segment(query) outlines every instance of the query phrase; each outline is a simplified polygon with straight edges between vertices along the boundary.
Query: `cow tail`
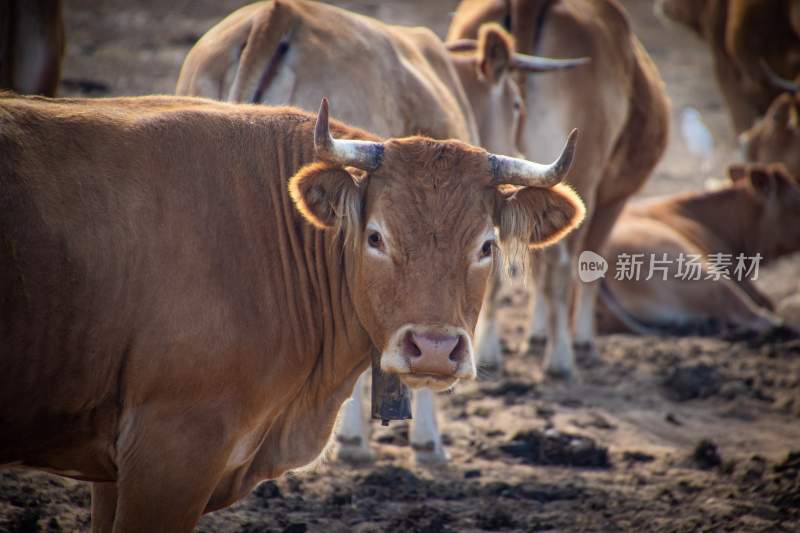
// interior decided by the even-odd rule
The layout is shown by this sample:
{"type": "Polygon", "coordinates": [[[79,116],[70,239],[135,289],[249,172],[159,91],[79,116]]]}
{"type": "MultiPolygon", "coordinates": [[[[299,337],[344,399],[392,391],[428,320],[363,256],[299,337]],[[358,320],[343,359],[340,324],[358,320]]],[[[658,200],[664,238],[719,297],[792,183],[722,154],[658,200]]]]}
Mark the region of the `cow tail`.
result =
{"type": "Polygon", "coordinates": [[[626,310],[618,300],[605,279],[601,277],[600,284],[600,294],[603,302],[614,317],[633,333],[639,335],[647,335],[656,336],[664,333],[657,328],[646,324],[640,321],[626,310]]]}
{"type": "Polygon", "coordinates": [[[277,0],[270,5],[265,6],[253,19],[251,29],[239,59],[238,67],[227,100],[231,102],[256,103],[260,101],[261,95],[278,63],[287,50],[297,21],[296,16],[291,7],[283,0],[277,0]]]}

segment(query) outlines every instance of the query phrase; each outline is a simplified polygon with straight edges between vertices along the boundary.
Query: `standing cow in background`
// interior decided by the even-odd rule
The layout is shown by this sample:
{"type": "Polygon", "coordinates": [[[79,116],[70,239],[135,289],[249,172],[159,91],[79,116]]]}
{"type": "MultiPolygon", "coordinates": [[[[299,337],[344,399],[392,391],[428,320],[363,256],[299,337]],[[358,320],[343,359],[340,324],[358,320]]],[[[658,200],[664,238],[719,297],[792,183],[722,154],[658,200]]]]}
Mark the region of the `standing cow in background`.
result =
{"type": "Polygon", "coordinates": [[[0,95],[0,200],[0,465],[28,466],[92,483],[92,528],[100,533],[191,532],[202,514],[231,505],[260,481],[312,462],[324,448],[340,408],[369,362],[368,351],[379,351],[381,369],[410,385],[443,389],[475,376],[471,339],[494,260],[496,226],[500,247],[543,245],[581,222],[583,207],[575,192],[560,183],[574,154],[574,135],[556,164],[547,166],[493,154],[461,142],[415,137],[380,141],[365,132],[334,123],[331,136],[325,100],[316,118],[297,109],[227,104],[196,98],[153,97],[63,101],[0,95]]]}
{"type": "Polygon", "coordinates": [[[764,113],[770,104],[782,92],[770,80],[763,67],[765,63],[781,76],[791,79],[800,73],[800,3],[796,0],[657,0],[656,9],[668,19],[687,27],[707,43],[712,55],[717,83],[727,103],[734,129],[737,134],[751,127],[754,121],[764,113]]]}
{"type": "MultiPolygon", "coordinates": [[[[567,181],[578,191],[588,207],[586,223],[568,238],[542,253],[542,261],[535,262],[533,310],[529,331],[531,347],[546,345],[545,370],[549,375],[567,377],[573,373],[575,348],[587,356],[594,355],[594,311],[599,282],[578,283],[574,269],[577,256],[582,250],[600,251],[613,225],[629,197],[641,187],[664,152],[668,138],[669,105],[664,86],[655,66],[632,31],[627,16],[616,0],[522,0],[509,2],[501,0],[466,0],[458,7],[447,38],[452,42],[477,37],[480,26],[488,21],[504,22],[514,35],[518,49],[524,52],[553,56],[590,57],[591,63],[582,68],[540,77],[522,77],[523,93],[527,114],[522,131],[521,148],[530,157],[551,157],[558,153],[558,139],[574,126],[582,130],[583,142],[567,181]]],[[[499,364],[500,346],[494,323],[494,305],[494,301],[484,311],[489,319],[485,330],[479,332],[479,357],[490,364],[499,364]]]]}
{"type": "Polygon", "coordinates": [[[8,89],[21,94],[36,94],[46,96],[55,96],[60,79],[65,44],[62,1],[58,0],[8,0],[0,3],[0,88],[8,89]]]}
{"type": "MultiPolygon", "coordinates": [[[[499,25],[483,27],[477,48],[465,51],[449,50],[433,32],[425,28],[394,26],[332,6],[316,2],[280,0],[249,5],[237,10],[206,33],[186,56],[177,85],[177,93],[232,101],[296,106],[311,111],[325,94],[336,102],[338,115],[345,121],[383,136],[422,134],[441,139],[453,138],[479,145],[491,151],[509,155],[518,154],[518,140],[523,104],[515,81],[508,74],[513,71],[541,72],[583,65],[583,60],[550,60],[515,53],[513,40],[499,25]]],[[[415,395],[416,420],[412,425],[411,440],[418,462],[432,462],[446,459],[436,424],[433,393],[423,390],[415,395]]],[[[340,444],[337,453],[343,459],[358,462],[371,458],[361,396],[363,384],[356,385],[353,400],[346,406],[338,433],[340,444]]],[[[562,143],[569,131],[563,131],[562,143]]]]}

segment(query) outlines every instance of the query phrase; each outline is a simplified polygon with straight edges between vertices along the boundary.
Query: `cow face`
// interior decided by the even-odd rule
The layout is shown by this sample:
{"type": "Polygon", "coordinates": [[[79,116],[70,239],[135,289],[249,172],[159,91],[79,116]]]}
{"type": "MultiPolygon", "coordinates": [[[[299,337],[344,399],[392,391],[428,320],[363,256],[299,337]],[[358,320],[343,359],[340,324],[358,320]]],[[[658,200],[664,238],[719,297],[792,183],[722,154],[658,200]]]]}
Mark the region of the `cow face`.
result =
{"type": "Polygon", "coordinates": [[[540,165],[488,153],[457,141],[439,141],[418,137],[375,143],[332,140],[327,129],[327,102],[322,103],[314,145],[321,161],[303,168],[290,182],[290,192],[301,214],[318,228],[340,232],[344,241],[345,264],[356,314],[381,354],[381,370],[396,374],[411,387],[450,388],[459,378],[472,379],[476,373],[472,349],[472,337],[489,275],[498,262],[498,249],[546,245],[562,237],[583,219],[583,204],[571,189],[557,183],[567,171],[574,149],[574,135],[561,158],[552,165],[540,165]],[[350,166],[366,171],[353,177],[350,166]]]}
{"type": "Polygon", "coordinates": [[[748,161],[760,163],[782,162],[794,176],[800,175],[800,95],[793,95],[789,93],[783,93],[774,100],[763,117],[756,122],[751,129],[741,134],[740,139],[740,144],[745,157],[748,161]]]}
{"type": "Polygon", "coordinates": [[[517,155],[519,143],[518,139],[524,117],[524,106],[519,87],[511,75],[512,60],[514,55],[514,45],[513,38],[497,24],[487,24],[482,26],[478,41],[469,43],[466,51],[460,51],[457,47],[451,51],[451,55],[477,124],[481,145],[491,152],[512,155],[517,155]]]}
{"type": "Polygon", "coordinates": [[[759,243],[765,253],[775,257],[800,251],[800,226],[797,222],[800,211],[800,182],[788,172],[782,164],[773,164],[768,166],[753,166],[738,181],[732,172],[731,176],[738,185],[748,188],[762,206],[762,217],[754,223],[759,243]]]}
{"type": "Polygon", "coordinates": [[[707,11],[708,0],[657,0],[654,7],[656,14],[661,18],[684,26],[692,30],[700,37],[704,36],[706,22],[704,19],[704,15],[707,11]]]}

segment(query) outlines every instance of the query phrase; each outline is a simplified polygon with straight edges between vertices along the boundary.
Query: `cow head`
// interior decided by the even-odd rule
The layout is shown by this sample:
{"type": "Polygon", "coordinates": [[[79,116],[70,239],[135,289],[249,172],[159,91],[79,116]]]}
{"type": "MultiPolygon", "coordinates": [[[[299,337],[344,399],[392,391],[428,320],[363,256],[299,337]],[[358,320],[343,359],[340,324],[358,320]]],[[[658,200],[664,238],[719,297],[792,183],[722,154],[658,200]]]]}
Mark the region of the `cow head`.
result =
{"type": "Polygon", "coordinates": [[[755,122],[751,128],[740,135],[740,144],[744,155],[749,162],[768,163],[779,162],[784,163],[793,175],[800,175],[800,84],[779,77],[766,66],[768,76],[772,82],[787,91],[775,98],[763,116],[755,122]]]}
{"type": "Polygon", "coordinates": [[[769,165],[732,165],[728,171],[734,187],[739,188],[743,194],[747,194],[756,205],[760,206],[759,215],[751,224],[759,250],[769,259],[800,251],[800,226],[797,222],[797,217],[800,212],[800,181],[781,164],[771,164],[769,165]]]}
{"type": "Polygon", "coordinates": [[[323,100],[315,129],[315,151],[319,161],[303,168],[289,181],[290,193],[299,211],[312,224],[322,229],[340,232],[343,242],[345,268],[356,315],[380,353],[382,371],[396,374],[411,387],[425,386],[440,390],[451,386],[460,378],[473,379],[476,373],[471,340],[490,272],[497,263],[498,249],[542,247],[561,238],[583,220],[584,208],[577,194],[561,183],[573,158],[576,136],[573,131],[561,157],[549,166],[489,153],[458,141],[436,141],[418,136],[377,142],[334,140],[329,133],[327,101],[323,100]]]}
{"type": "Polygon", "coordinates": [[[491,152],[513,155],[518,153],[521,130],[525,117],[523,100],[519,86],[511,72],[545,72],[576,67],[587,62],[586,58],[557,60],[517,53],[513,37],[497,23],[488,23],[480,26],[477,40],[461,39],[446,43],[475,117],[482,146],[491,152]]]}
{"type": "Polygon", "coordinates": [[[708,23],[707,18],[709,0],[656,0],[654,7],[656,15],[663,20],[681,25],[693,31],[697,36],[702,37],[705,35],[708,23]]]}

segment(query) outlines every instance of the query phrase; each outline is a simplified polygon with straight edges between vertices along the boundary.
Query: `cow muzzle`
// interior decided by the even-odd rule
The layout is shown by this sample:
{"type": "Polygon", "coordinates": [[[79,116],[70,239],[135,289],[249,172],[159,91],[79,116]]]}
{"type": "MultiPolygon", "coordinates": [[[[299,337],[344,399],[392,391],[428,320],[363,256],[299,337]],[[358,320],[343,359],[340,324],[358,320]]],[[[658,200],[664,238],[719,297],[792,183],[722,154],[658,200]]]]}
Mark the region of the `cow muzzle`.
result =
{"type": "Polygon", "coordinates": [[[460,379],[474,379],[476,375],[471,339],[469,334],[461,328],[449,327],[432,327],[416,325],[407,325],[402,327],[392,336],[381,358],[381,370],[386,373],[396,374],[407,385],[413,388],[427,387],[436,390],[444,390],[451,387],[460,379]]]}

